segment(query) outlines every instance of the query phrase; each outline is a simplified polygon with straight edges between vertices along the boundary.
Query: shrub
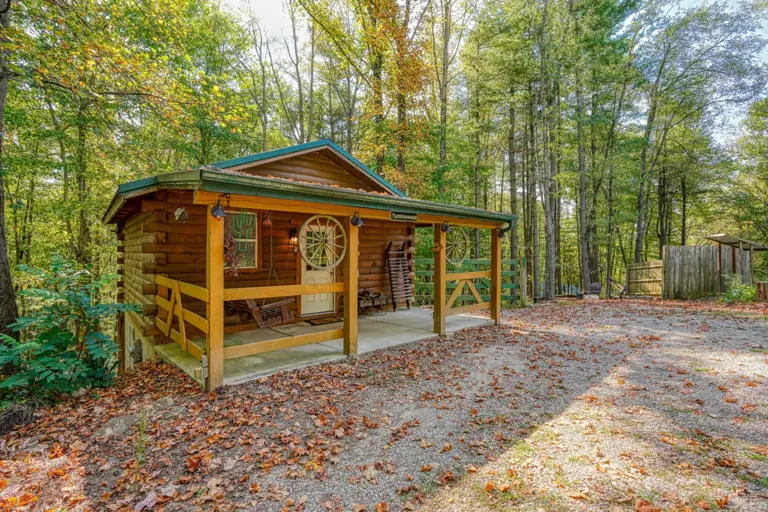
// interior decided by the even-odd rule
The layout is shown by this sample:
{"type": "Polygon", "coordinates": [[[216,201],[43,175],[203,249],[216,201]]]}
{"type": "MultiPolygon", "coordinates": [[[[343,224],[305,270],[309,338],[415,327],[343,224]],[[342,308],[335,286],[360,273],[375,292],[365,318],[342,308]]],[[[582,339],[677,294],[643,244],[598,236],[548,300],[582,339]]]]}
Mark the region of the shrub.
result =
{"type": "Polygon", "coordinates": [[[10,392],[15,402],[31,398],[46,400],[54,399],[84,388],[108,386],[115,375],[117,347],[112,337],[101,331],[103,321],[122,311],[136,310],[136,306],[116,303],[99,303],[96,299],[100,290],[109,285],[113,278],[94,279],[87,270],[78,269],[60,257],[53,256],[50,268],[41,270],[25,267],[20,268],[29,274],[33,286],[19,292],[20,296],[30,299],[30,314],[18,318],[12,327],[22,334],[20,342],[4,335],[0,344],[0,366],[11,374],[0,383],[0,392],[10,392]]]}
{"type": "Polygon", "coordinates": [[[742,282],[741,278],[737,273],[730,278],[723,300],[727,303],[746,302],[751,302],[755,300],[756,296],[756,287],[742,282]]]}

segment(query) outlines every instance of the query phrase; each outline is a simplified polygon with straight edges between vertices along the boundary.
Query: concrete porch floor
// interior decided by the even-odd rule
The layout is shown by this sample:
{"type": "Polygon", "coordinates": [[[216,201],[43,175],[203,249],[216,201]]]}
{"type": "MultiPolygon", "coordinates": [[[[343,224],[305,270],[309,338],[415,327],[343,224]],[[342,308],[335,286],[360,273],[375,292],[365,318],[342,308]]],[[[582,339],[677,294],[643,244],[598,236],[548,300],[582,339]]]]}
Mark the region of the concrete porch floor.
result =
{"type": "MultiPolygon", "coordinates": [[[[334,340],[238,358],[224,361],[224,385],[241,383],[278,372],[326,362],[344,359],[342,337],[334,340]]],[[[417,308],[375,315],[361,315],[359,319],[358,350],[359,354],[430,338],[435,335],[432,331],[432,309],[417,308]]],[[[230,346],[261,342],[284,337],[341,328],[344,322],[338,322],[315,326],[303,321],[288,325],[227,334],[224,338],[224,346],[230,346]]],[[[155,346],[157,355],[163,360],[180,368],[194,378],[200,363],[175,343],[155,346]]],[[[485,317],[464,314],[446,317],[446,329],[449,334],[463,329],[490,325],[491,321],[485,317]]]]}

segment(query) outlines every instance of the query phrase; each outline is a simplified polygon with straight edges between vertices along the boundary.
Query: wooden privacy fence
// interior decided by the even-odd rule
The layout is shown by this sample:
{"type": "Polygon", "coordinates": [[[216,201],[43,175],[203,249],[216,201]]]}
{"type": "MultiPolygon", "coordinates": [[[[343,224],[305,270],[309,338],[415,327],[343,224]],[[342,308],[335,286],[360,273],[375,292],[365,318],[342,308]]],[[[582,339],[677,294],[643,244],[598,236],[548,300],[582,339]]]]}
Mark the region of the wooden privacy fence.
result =
{"type": "Polygon", "coordinates": [[[663,262],[659,260],[642,263],[638,263],[630,264],[627,269],[627,295],[632,296],[642,296],[659,297],[662,295],[663,273],[663,262]]]}
{"type": "Polygon", "coordinates": [[[664,270],[663,299],[693,299],[720,293],[720,287],[718,271],[718,246],[665,246],[663,251],[664,257],[664,270]]]}
{"type": "MultiPolygon", "coordinates": [[[[490,296],[490,259],[467,259],[458,267],[449,264],[449,271],[446,275],[446,284],[449,307],[453,309],[453,313],[467,312],[482,308],[477,304],[482,304],[487,307],[490,296]]],[[[420,306],[427,305],[433,305],[433,291],[434,259],[415,259],[415,304],[420,306]]],[[[518,261],[514,259],[502,259],[502,302],[510,303],[519,301],[520,278],[518,261]]]]}
{"type": "Polygon", "coordinates": [[[663,247],[663,259],[644,263],[629,264],[627,271],[627,295],[635,296],[662,297],[666,299],[675,299],[688,300],[721,293],[725,290],[732,275],[739,275],[743,282],[753,282],[752,267],[752,251],[745,251],[735,248],[720,250],[715,245],[695,246],[667,246],[663,247]]]}

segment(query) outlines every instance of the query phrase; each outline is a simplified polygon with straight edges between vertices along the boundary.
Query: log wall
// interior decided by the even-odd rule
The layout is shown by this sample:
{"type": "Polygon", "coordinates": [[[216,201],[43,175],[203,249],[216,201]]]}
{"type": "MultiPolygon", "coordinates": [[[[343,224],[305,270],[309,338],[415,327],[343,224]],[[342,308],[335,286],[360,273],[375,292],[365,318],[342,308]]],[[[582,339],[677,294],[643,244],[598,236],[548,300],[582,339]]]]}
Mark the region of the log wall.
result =
{"type": "Polygon", "coordinates": [[[122,274],[120,293],[118,297],[122,302],[138,304],[142,311],[126,313],[118,324],[121,331],[118,336],[120,347],[121,371],[130,368],[136,363],[154,357],[154,336],[158,333],[153,320],[156,309],[153,297],[144,292],[154,292],[154,282],[152,277],[144,273],[144,265],[154,263],[154,254],[143,252],[143,245],[154,241],[154,235],[143,230],[144,225],[152,216],[148,213],[139,213],[119,227],[118,236],[121,242],[119,249],[123,255],[118,259],[119,265],[118,273],[122,274]]]}
{"type": "MultiPolygon", "coordinates": [[[[155,285],[153,275],[158,274],[188,283],[205,286],[206,207],[193,204],[192,191],[159,191],[140,199],[140,212],[129,219],[121,230],[125,238],[124,301],[142,305],[140,332],[156,343],[171,342],[154,325],[154,315],[158,313],[163,320],[169,313],[155,303],[154,294],[169,300],[169,290],[155,285]],[[174,212],[181,207],[187,209],[188,217],[185,222],[176,220],[174,212]]],[[[272,227],[263,226],[264,212],[259,210],[260,235],[259,252],[260,269],[239,269],[238,276],[225,274],[225,289],[233,288],[299,284],[302,259],[288,243],[291,229],[299,229],[310,214],[283,212],[272,212],[272,227]],[[275,269],[270,273],[270,263],[275,269]]],[[[411,255],[414,251],[415,224],[365,220],[365,225],[360,229],[359,288],[389,294],[389,282],[385,266],[386,247],[389,242],[399,245],[405,242],[411,255]]],[[[229,307],[225,319],[225,329],[256,328],[255,324],[247,322],[229,307]]],[[[205,317],[206,304],[184,295],[184,308],[205,317]]],[[[203,334],[192,326],[186,325],[190,339],[203,334]]],[[[344,281],[342,265],[336,268],[336,281],[344,281]]],[[[343,296],[337,293],[337,312],[342,313],[343,296]]],[[[411,278],[415,279],[415,270],[411,262],[411,278]]],[[[296,308],[300,301],[298,296],[291,307],[296,308]]],[[[274,298],[267,302],[274,302],[282,298],[274,298]]]]}

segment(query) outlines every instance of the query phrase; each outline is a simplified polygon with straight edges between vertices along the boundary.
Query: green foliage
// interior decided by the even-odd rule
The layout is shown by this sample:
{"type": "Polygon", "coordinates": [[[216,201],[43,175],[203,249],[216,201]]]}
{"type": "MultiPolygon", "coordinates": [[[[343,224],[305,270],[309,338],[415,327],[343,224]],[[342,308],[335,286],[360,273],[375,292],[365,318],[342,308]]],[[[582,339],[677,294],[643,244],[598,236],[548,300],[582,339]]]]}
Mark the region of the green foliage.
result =
{"type": "Polygon", "coordinates": [[[58,256],[54,256],[49,269],[22,268],[28,274],[33,285],[19,293],[30,302],[29,315],[18,318],[13,327],[22,333],[21,342],[4,336],[0,345],[0,367],[12,370],[10,375],[0,383],[0,392],[13,394],[14,399],[34,398],[47,400],[85,388],[106,386],[111,383],[115,373],[117,348],[112,336],[102,332],[103,322],[120,312],[136,310],[136,306],[132,305],[98,302],[98,292],[110,284],[110,278],[93,279],[88,270],[78,270],[75,266],[58,256]]]}
{"type": "Polygon", "coordinates": [[[755,286],[742,282],[740,275],[733,275],[729,281],[726,292],[723,299],[726,303],[741,303],[754,301],[756,296],[756,290],[755,286]]]}

